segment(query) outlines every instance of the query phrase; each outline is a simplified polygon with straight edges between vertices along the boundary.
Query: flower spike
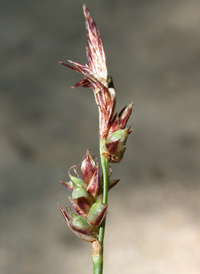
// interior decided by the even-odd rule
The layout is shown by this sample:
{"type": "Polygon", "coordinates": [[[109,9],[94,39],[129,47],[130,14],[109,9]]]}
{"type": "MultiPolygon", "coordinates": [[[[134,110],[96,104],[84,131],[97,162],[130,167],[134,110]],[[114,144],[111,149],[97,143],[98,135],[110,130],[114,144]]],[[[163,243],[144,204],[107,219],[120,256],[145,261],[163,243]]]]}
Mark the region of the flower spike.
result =
{"type": "MultiPolygon", "coordinates": [[[[82,161],[81,166],[82,180],[79,176],[76,165],[73,165],[69,170],[70,183],[61,182],[64,186],[68,188],[72,193],[72,197],[68,197],[70,202],[77,214],[73,214],[69,206],[66,209],[66,211],[59,205],[60,210],[68,225],[73,232],[80,238],[87,241],[93,241],[97,234],[99,227],[103,221],[106,215],[107,209],[107,205],[103,204],[102,199],[102,179],[100,175],[98,164],[96,163],[95,158],[91,156],[88,149],[82,161]],[[73,169],[76,176],[72,176],[70,173],[71,169],[73,169]],[[87,233],[87,228],[89,232],[87,233]]],[[[119,180],[109,181],[109,189],[111,189],[119,180]]]]}
{"type": "MultiPolygon", "coordinates": [[[[114,114],[116,102],[116,92],[113,83],[112,78],[108,76],[108,73],[106,61],[106,57],[102,40],[98,29],[90,13],[85,4],[84,3],[83,9],[86,20],[87,43],[88,45],[86,49],[87,56],[89,64],[85,66],[73,61],[68,60],[73,66],[60,62],[60,63],[69,68],[84,75],[85,77],[72,87],[74,88],[79,86],[84,87],[88,87],[93,89],[96,103],[97,103],[99,110],[99,135],[101,139],[105,139],[109,137],[113,132],[119,129],[124,129],[131,114],[133,106],[133,103],[129,104],[128,107],[124,107],[120,113],[115,115],[114,114]]],[[[131,130],[128,132],[131,133],[131,130]]]]}
{"type": "Polygon", "coordinates": [[[84,3],[83,10],[86,21],[85,23],[86,27],[87,42],[86,53],[88,61],[88,65],[83,65],[68,59],[69,64],[59,62],[63,65],[83,75],[83,78],[71,88],[81,87],[90,88],[94,91],[95,101],[98,107],[99,113],[99,141],[101,165],[100,168],[95,158],[90,155],[88,148],[80,166],[82,176],[79,178],[78,167],[75,165],[70,168],[68,173],[70,178],[69,182],[61,182],[64,186],[70,190],[72,194],[69,200],[75,213],[71,212],[70,206],[66,206],[66,211],[58,204],[61,212],[69,227],[75,235],[84,240],[92,243],[93,251],[93,265],[95,274],[102,274],[103,266],[103,244],[105,229],[105,221],[108,205],[108,191],[114,187],[119,181],[119,179],[111,180],[112,170],[109,163],[119,163],[122,159],[126,149],[126,144],[128,136],[132,131],[131,127],[127,125],[129,119],[133,109],[133,102],[124,107],[119,113],[115,113],[116,99],[116,93],[112,78],[108,74],[106,58],[103,42],[101,38],[100,33],[90,13],[84,3]],[[73,177],[70,172],[72,168],[75,174],[73,177]]]}

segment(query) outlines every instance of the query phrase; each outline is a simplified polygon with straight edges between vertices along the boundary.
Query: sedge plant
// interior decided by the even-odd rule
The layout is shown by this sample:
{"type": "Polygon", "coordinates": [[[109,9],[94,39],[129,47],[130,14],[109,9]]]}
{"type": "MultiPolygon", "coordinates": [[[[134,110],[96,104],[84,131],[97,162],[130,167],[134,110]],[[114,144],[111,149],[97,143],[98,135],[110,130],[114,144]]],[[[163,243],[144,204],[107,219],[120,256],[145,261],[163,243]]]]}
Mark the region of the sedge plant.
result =
{"type": "Polygon", "coordinates": [[[115,113],[116,97],[116,93],[113,82],[112,77],[108,76],[108,73],[104,48],[100,33],[90,13],[84,3],[83,9],[86,20],[87,46],[86,51],[89,65],[84,65],[68,60],[71,65],[61,62],[61,64],[71,69],[84,75],[84,78],[74,85],[73,88],[80,87],[90,88],[93,90],[95,99],[99,112],[99,147],[101,166],[100,168],[95,158],[90,155],[88,148],[80,166],[82,178],[79,178],[78,167],[74,165],[69,170],[70,182],[61,182],[72,194],[69,200],[75,212],[74,214],[68,205],[65,210],[59,205],[60,210],[69,227],[74,234],[81,239],[91,243],[92,245],[93,274],[103,274],[103,246],[105,230],[106,216],[108,208],[108,191],[118,183],[120,179],[114,180],[111,179],[111,169],[110,164],[115,163],[119,163],[122,159],[125,152],[127,139],[132,130],[127,124],[133,109],[133,102],[123,108],[119,113],[115,113]],[[71,175],[71,170],[75,172],[75,176],[71,175]]]}

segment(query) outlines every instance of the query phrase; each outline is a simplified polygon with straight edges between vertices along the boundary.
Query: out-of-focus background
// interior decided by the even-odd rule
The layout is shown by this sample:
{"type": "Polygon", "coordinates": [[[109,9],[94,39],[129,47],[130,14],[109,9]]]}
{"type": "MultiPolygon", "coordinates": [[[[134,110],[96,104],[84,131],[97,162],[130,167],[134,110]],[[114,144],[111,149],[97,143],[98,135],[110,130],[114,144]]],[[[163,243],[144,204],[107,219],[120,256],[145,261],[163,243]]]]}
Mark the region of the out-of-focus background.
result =
{"type": "MultiPolygon", "coordinates": [[[[134,99],[134,111],[129,123],[133,125],[134,131],[128,138],[126,155],[120,165],[113,166],[113,179],[121,178],[120,183],[110,192],[105,245],[105,273],[150,274],[199,274],[200,270],[200,88],[200,0],[152,0],[96,1],[88,0],[86,4],[90,10],[101,33],[106,51],[109,73],[113,78],[117,93],[117,110],[120,110],[134,99]]],[[[85,52],[86,43],[85,22],[82,10],[83,0],[35,1],[1,1],[0,16],[1,65],[0,84],[0,268],[0,274],[33,274],[92,273],[91,246],[75,237],[68,228],[57,206],[57,201],[64,207],[69,203],[68,198],[69,192],[59,183],[59,179],[68,181],[68,169],[75,164],[79,164],[88,147],[98,158],[98,111],[94,101],[92,90],[81,89],[71,90],[71,86],[83,77],[58,64],[60,60],[65,62],[70,59],[83,64],[87,62],[85,52]]]]}

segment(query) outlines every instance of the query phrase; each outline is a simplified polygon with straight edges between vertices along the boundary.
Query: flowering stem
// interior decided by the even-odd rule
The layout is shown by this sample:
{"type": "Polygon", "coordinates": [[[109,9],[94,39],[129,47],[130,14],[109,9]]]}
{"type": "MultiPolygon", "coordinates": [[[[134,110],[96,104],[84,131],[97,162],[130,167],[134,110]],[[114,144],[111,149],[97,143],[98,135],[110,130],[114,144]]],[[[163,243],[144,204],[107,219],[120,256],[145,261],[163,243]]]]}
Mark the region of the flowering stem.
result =
{"type": "MultiPolygon", "coordinates": [[[[105,230],[105,223],[106,217],[100,227],[98,239],[101,248],[96,244],[95,246],[93,243],[93,274],[102,274],[103,272],[103,245],[105,230]]],[[[108,178],[109,163],[108,159],[103,155],[105,145],[105,141],[104,139],[100,139],[100,155],[102,168],[103,178],[103,204],[107,204],[108,196],[108,192],[109,176],[108,178]]]]}
{"type": "Polygon", "coordinates": [[[106,206],[107,202],[108,196],[108,186],[109,180],[108,176],[109,162],[107,158],[103,155],[103,153],[105,150],[105,141],[104,139],[100,139],[100,155],[102,168],[103,178],[103,202],[106,206]]]}
{"type": "MultiPolygon", "coordinates": [[[[100,139],[100,155],[102,168],[103,178],[103,202],[106,206],[108,198],[108,185],[109,181],[108,174],[109,164],[108,160],[103,154],[105,145],[105,141],[104,139],[100,139]]],[[[103,246],[104,235],[105,231],[105,218],[100,228],[99,236],[98,239],[102,246],[103,246]]]]}
{"type": "Polygon", "coordinates": [[[60,182],[72,192],[72,198],[69,198],[71,203],[77,214],[71,213],[69,205],[65,211],[59,206],[62,214],[68,225],[75,235],[84,240],[92,243],[93,251],[92,255],[93,265],[93,274],[103,274],[103,256],[105,228],[108,196],[108,188],[110,189],[120,180],[114,180],[110,181],[109,170],[110,168],[109,163],[115,163],[120,162],[123,157],[126,148],[125,147],[128,135],[132,132],[131,128],[126,125],[132,111],[133,103],[130,104],[122,109],[119,114],[115,113],[116,98],[116,94],[113,83],[112,78],[108,76],[108,73],[104,48],[100,33],[90,13],[84,3],[83,9],[86,20],[87,40],[87,46],[86,51],[89,64],[85,66],[73,61],[69,61],[70,65],[60,62],[60,63],[69,68],[84,75],[84,78],[74,85],[73,88],[81,86],[93,89],[95,98],[99,111],[100,156],[102,171],[102,179],[99,175],[99,167],[94,158],[92,158],[88,149],[81,165],[82,176],[83,180],[79,178],[76,170],[76,166],[72,167],[77,175],[77,178],[71,175],[69,170],[69,175],[71,180],[68,183],[60,182]]]}

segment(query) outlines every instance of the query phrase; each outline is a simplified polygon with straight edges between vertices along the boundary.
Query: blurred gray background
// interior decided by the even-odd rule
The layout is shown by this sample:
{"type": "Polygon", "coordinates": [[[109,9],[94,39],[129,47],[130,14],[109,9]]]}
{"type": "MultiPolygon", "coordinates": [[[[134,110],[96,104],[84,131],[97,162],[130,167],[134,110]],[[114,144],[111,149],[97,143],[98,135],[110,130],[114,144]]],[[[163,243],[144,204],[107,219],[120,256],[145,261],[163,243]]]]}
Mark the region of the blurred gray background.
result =
{"type": "MultiPolygon", "coordinates": [[[[117,93],[117,112],[134,99],[134,111],[129,123],[133,125],[134,131],[128,138],[126,155],[120,165],[113,166],[113,179],[121,178],[120,183],[110,192],[105,245],[105,273],[150,274],[200,274],[200,128],[199,124],[200,110],[200,0],[152,0],[96,1],[88,0],[86,3],[101,33],[106,51],[109,73],[113,78],[117,93]]],[[[80,163],[88,147],[98,158],[98,111],[94,101],[92,90],[81,89],[71,90],[71,86],[83,77],[58,64],[58,61],[73,60],[83,64],[87,62],[85,51],[86,44],[85,21],[82,10],[83,0],[72,1],[66,0],[19,1],[3,0],[0,5],[0,62],[1,66],[0,83],[0,206],[0,274],[35,274],[92,273],[91,246],[75,237],[68,228],[57,206],[57,201],[64,207],[69,203],[68,199],[69,191],[59,184],[59,179],[68,181],[68,170],[72,165],[80,163]]]]}

